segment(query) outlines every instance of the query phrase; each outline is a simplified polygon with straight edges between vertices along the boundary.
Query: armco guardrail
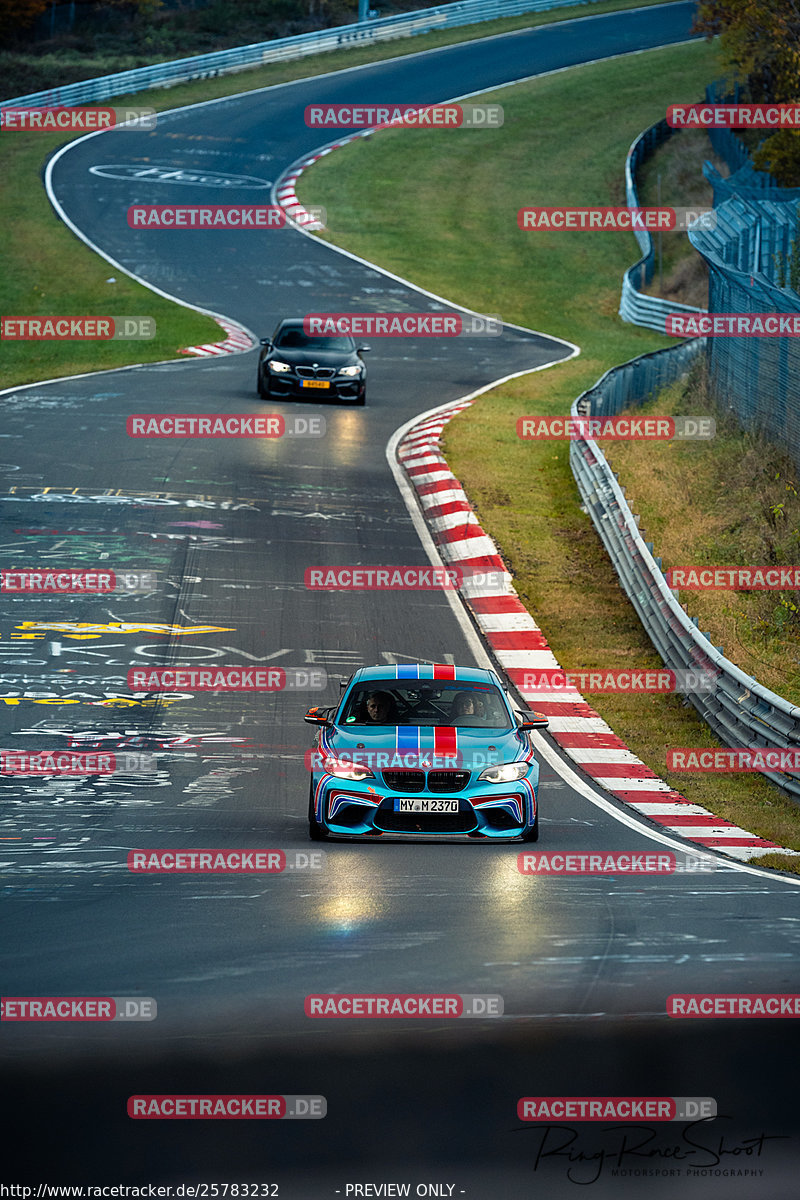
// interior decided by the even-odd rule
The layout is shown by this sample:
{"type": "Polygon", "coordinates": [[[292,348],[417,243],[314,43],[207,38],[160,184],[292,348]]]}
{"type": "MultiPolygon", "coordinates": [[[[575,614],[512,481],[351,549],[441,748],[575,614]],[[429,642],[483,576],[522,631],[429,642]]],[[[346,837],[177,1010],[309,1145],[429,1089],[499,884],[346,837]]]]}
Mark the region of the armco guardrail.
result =
{"type": "Polygon", "coordinates": [[[596,3],[598,0],[462,0],[458,2],[398,15],[230,49],[117,73],[3,101],[0,106],[72,105],[106,100],[113,97],[235,72],[273,62],[284,61],[354,45],[362,45],[533,12],[596,3]]]}
{"type": "MultiPolygon", "coordinates": [[[[635,230],[635,236],[644,255],[624,273],[619,314],[627,322],[646,327],[665,334],[666,316],[678,312],[699,313],[705,310],[647,295],[637,290],[637,286],[642,287],[652,279],[655,259],[653,239],[647,230],[635,230]]],[[[627,154],[625,166],[626,199],[628,207],[639,207],[639,200],[636,179],[636,174],[640,165],[655,149],[666,141],[674,132],[663,119],[647,129],[634,140],[627,154]]]]}
{"type": "MultiPolygon", "coordinates": [[[[764,687],[728,660],[681,607],[661,570],[661,561],[652,556],[653,544],[645,542],[615,476],[595,441],[581,439],[570,442],[570,465],[590,517],[612,561],[623,588],[666,666],[678,670],[697,670],[719,672],[713,692],[689,694],[688,698],[722,743],[730,747],[792,747],[800,745],[800,709],[764,687]]],[[[573,416],[613,415],[632,403],[640,403],[678,379],[704,350],[704,339],[695,339],[678,346],[639,357],[607,372],[594,387],[583,393],[572,405],[573,416]]],[[[775,771],[763,773],[792,797],[800,800],[800,777],[775,771]]]]}

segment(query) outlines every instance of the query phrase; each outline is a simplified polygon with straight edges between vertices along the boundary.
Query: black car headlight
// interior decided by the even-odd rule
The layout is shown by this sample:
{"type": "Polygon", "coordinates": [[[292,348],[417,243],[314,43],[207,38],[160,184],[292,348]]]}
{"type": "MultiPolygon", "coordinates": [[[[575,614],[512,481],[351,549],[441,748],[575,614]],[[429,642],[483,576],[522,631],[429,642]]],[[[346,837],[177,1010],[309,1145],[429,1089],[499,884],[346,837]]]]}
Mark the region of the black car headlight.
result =
{"type": "Polygon", "coordinates": [[[270,369],[277,373],[285,373],[291,371],[291,365],[278,360],[270,360],[268,364],[270,369]]]}
{"type": "Polygon", "coordinates": [[[339,375],[348,376],[350,377],[357,376],[362,372],[364,366],[356,364],[340,368],[338,372],[339,375]]]}

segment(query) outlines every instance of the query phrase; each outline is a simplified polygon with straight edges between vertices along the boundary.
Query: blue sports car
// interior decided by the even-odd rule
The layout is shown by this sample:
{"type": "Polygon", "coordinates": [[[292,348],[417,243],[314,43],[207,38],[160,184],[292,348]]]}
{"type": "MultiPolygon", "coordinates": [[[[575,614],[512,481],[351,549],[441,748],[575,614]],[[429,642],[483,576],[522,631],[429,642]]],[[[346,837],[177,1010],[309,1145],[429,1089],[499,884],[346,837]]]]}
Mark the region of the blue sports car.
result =
{"type": "Polygon", "coordinates": [[[493,838],[531,842],[538,840],[538,765],[527,731],[548,726],[547,718],[538,714],[516,712],[496,673],[491,670],[432,664],[362,667],[344,684],[339,706],[310,708],[304,720],[319,727],[313,750],[306,756],[311,775],[308,816],[311,840],[385,836],[493,838]]]}

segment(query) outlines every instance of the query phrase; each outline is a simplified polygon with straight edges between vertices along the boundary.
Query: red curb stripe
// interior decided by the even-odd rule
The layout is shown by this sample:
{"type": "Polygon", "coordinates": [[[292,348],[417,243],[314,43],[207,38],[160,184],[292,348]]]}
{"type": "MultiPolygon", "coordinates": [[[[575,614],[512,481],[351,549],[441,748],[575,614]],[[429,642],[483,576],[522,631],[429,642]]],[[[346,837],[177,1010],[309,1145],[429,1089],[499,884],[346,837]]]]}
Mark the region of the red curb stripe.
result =
{"type": "Polygon", "coordinates": [[[431,481],[420,485],[414,485],[419,495],[428,495],[447,490],[459,490],[463,492],[461,485],[453,476],[450,481],[438,480],[431,481]]]}
{"type": "Polygon", "coordinates": [[[516,594],[502,594],[504,595],[476,597],[468,601],[475,613],[481,615],[495,615],[511,613],[523,613],[527,614],[527,610],[516,594]]]}
{"type": "Polygon", "coordinates": [[[580,762],[576,761],[578,766],[588,774],[599,777],[616,778],[659,779],[659,776],[639,760],[633,763],[580,762]]]}
{"type": "Polygon", "coordinates": [[[716,817],[712,814],[707,815],[689,814],[682,816],[675,814],[642,814],[648,815],[648,819],[660,825],[676,828],[691,827],[699,829],[726,828],[736,828],[735,824],[722,818],[716,817]]]}
{"type": "Polygon", "coordinates": [[[704,845],[710,848],[724,849],[725,847],[740,846],[745,847],[774,849],[781,852],[784,848],[775,843],[756,838],[718,838],[697,836],[692,838],[692,842],[704,845]]]}
{"type": "Polygon", "coordinates": [[[469,558],[463,558],[453,559],[453,563],[461,567],[473,567],[480,570],[487,571],[497,571],[502,573],[506,572],[506,567],[502,560],[498,556],[488,555],[469,558]]]}
{"type": "Polygon", "coordinates": [[[416,466],[404,468],[409,476],[414,476],[433,473],[434,471],[440,475],[450,475],[449,469],[443,460],[438,459],[428,464],[423,464],[416,466]]]}
{"type": "MultiPolygon", "coordinates": [[[[548,716],[565,717],[598,718],[599,714],[586,702],[572,701],[556,702],[540,700],[536,704],[536,710],[548,716]]],[[[560,734],[554,732],[553,736],[557,742],[560,738],[560,734]]]]}
{"type": "Polygon", "coordinates": [[[615,734],[611,733],[591,732],[562,732],[557,735],[559,743],[565,748],[577,749],[582,748],[609,749],[628,749],[627,745],[615,734]]]}
{"type": "Polygon", "coordinates": [[[626,789],[623,786],[615,790],[615,794],[626,803],[637,805],[655,805],[667,803],[689,805],[694,804],[681,794],[671,789],[667,790],[649,791],[645,789],[634,791],[626,789]]]}
{"type": "MultiPolygon", "coordinates": [[[[527,650],[546,651],[550,649],[544,634],[539,630],[519,630],[515,631],[484,631],[484,634],[496,650],[527,650]]],[[[526,692],[535,697],[536,689],[525,688],[526,692]]],[[[522,673],[525,674],[536,673],[536,667],[522,673]]],[[[541,689],[549,694],[555,689],[550,687],[541,689]]]]}
{"type": "Polygon", "coordinates": [[[459,512],[471,513],[471,508],[468,501],[464,500],[456,500],[440,505],[435,505],[430,507],[425,510],[425,515],[428,520],[433,520],[459,512]]]}
{"type": "Polygon", "coordinates": [[[436,537],[440,543],[452,543],[469,540],[478,537],[486,537],[485,531],[478,525],[469,524],[453,527],[453,528],[436,531],[436,537]]]}

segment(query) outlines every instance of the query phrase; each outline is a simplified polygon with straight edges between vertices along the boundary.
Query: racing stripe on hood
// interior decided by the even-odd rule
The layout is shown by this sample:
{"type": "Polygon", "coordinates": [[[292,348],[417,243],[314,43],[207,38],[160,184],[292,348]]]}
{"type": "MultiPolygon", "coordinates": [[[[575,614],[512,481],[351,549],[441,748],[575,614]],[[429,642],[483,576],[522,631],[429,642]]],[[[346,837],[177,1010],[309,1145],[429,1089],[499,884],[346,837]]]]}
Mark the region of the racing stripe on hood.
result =
{"type": "Polygon", "coordinates": [[[420,747],[420,731],[419,727],[409,726],[398,726],[396,729],[396,749],[399,754],[418,754],[420,747]]]}
{"type": "Polygon", "coordinates": [[[453,758],[457,755],[458,741],[457,729],[453,727],[437,726],[434,729],[434,753],[437,758],[453,758]]]}

